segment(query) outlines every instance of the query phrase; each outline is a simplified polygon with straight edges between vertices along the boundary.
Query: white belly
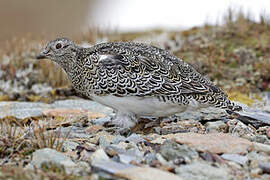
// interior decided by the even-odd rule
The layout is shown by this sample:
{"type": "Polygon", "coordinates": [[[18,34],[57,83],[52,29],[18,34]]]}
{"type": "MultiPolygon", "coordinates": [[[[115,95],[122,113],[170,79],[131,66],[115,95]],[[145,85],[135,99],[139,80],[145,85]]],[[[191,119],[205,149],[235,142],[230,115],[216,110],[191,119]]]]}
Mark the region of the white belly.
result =
{"type": "MultiPolygon", "coordinates": [[[[110,95],[106,96],[100,96],[92,95],[93,100],[102,104],[110,107],[118,111],[123,112],[137,114],[135,115],[142,116],[163,117],[169,116],[178,113],[180,113],[191,107],[190,105],[186,106],[187,105],[180,105],[178,104],[159,101],[157,98],[151,97],[137,97],[133,96],[125,97],[118,97],[110,95]]],[[[194,104],[194,107],[197,108],[198,104],[194,104]]]]}

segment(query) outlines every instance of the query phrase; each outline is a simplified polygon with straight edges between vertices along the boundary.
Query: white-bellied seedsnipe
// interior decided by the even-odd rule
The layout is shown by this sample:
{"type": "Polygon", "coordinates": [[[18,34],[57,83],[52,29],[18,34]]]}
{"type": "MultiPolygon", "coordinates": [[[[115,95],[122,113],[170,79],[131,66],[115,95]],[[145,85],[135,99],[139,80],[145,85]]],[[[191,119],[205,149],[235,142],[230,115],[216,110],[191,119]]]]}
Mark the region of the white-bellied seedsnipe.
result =
{"type": "Polygon", "coordinates": [[[120,127],[127,129],[136,125],[139,117],[165,117],[186,111],[193,111],[197,109],[211,106],[231,111],[241,110],[241,107],[236,105],[228,99],[227,95],[210,81],[195,70],[192,66],[165,50],[146,44],[130,42],[120,42],[102,43],[88,48],[84,48],[77,45],[71,40],[66,38],[60,38],[48,43],[46,47],[36,58],[41,59],[47,58],[52,60],[60,65],[64,69],[73,85],[74,89],[80,94],[112,108],[117,112],[115,118],[111,121],[120,127]]]}

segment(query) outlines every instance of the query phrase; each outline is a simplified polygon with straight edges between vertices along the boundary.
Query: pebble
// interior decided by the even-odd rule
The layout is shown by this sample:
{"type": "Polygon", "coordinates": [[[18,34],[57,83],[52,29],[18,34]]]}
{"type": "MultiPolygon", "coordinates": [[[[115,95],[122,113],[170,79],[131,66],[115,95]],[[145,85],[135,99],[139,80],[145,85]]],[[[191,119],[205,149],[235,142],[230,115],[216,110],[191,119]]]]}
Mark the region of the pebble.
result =
{"type": "Polygon", "coordinates": [[[63,151],[74,151],[79,144],[76,142],[66,140],[66,141],[63,142],[63,147],[62,145],[63,151]]]}
{"type": "Polygon", "coordinates": [[[100,136],[98,140],[98,143],[100,148],[104,148],[110,145],[110,143],[105,136],[100,136]]]}
{"type": "Polygon", "coordinates": [[[138,158],[135,156],[133,156],[125,154],[119,154],[118,157],[119,157],[119,161],[125,164],[128,164],[132,161],[137,162],[138,158]]]}
{"type": "Polygon", "coordinates": [[[162,145],[161,145],[160,149],[160,153],[166,160],[171,161],[172,161],[178,158],[184,158],[185,162],[190,163],[192,159],[195,159],[199,157],[198,153],[194,150],[196,149],[191,148],[186,145],[181,145],[173,141],[168,140],[162,145]]]}
{"type": "Polygon", "coordinates": [[[112,144],[113,145],[110,145],[105,148],[105,152],[110,156],[114,156],[119,154],[123,154],[127,151],[126,150],[116,145],[112,144]]]}
{"type": "Polygon", "coordinates": [[[98,172],[101,171],[107,172],[113,174],[114,174],[120,171],[129,169],[130,168],[134,168],[135,166],[133,165],[120,163],[113,161],[109,160],[111,161],[95,161],[90,165],[95,169],[93,170],[98,172]]]}
{"type": "Polygon", "coordinates": [[[45,163],[50,163],[62,166],[67,170],[67,173],[71,173],[72,169],[76,168],[76,164],[68,157],[62,153],[59,152],[53,149],[47,148],[43,148],[45,149],[36,150],[32,155],[32,159],[29,165],[28,164],[28,168],[33,169],[35,168],[33,167],[41,168],[41,166],[45,163]]]}
{"type": "Polygon", "coordinates": [[[219,132],[217,131],[223,128],[227,126],[226,125],[223,121],[216,121],[214,122],[208,122],[205,124],[206,128],[206,131],[209,132],[219,132]]]}
{"type": "Polygon", "coordinates": [[[89,159],[91,163],[92,164],[99,161],[109,161],[110,159],[107,155],[103,149],[99,149],[97,150],[93,153],[91,155],[89,159]]]}
{"type": "Polygon", "coordinates": [[[222,154],[221,156],[223,159],[236,162],[242,165],[244,165],[248,162],[248,158],[245,156],[244,156],[237,154],[222,154]]]}
{"type": "Polygon", "coordinates": [[[260,162],[259,167],[262,169],[263,173],[267,173],[270,174],[270,162],[263,162],[265,163],[261,163],[260,162]]]}
{"type": "Polygon", "coordinates": [[[179,177],[174,174],[161,170],[155,168],[143,167],[137,167],[133,168],[129,168],[124,170],[118,171],[115,175],[119,176],[120,177],[131,180],[154,180],[152,179],[159,180],[181,180],[183,179],[179,177]]]}
{"type": "Polygon", "coordinates": [[[207,163],[203,162],[194,162],[192,163],[187,165],[183,165],[175,169],[175,171],[182,179],[195,180],[233,180],[234,178],[230,175],[229,174],[225,168],[220,168],[214,167],[207,163]]]}

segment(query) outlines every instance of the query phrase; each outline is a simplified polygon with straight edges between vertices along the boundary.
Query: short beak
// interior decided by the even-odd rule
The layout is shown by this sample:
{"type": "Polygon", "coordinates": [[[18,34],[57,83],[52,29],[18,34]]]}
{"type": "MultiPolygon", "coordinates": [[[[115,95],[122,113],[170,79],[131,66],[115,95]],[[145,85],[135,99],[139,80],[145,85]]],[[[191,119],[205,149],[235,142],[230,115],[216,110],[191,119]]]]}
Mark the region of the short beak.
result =
{"type": "Polygon", "coordinates": [[[41,51],[39,55],[36,56],[36,59],[43,59],[47,58],[48,51],[44,50],[42,51],[41,51]]]}

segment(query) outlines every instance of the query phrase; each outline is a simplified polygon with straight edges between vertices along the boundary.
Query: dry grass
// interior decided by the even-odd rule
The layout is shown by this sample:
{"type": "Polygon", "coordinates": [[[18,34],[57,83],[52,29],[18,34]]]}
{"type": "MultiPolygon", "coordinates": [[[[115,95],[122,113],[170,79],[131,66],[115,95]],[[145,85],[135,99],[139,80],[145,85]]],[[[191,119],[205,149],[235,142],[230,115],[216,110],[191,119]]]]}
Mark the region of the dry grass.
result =
{"type": "Polygon", "coordinates": [[[11,179],[18,180],[16,179],[23,180],[43,179],[54,180],[66,180],[85,179],[92,179],[89,177],[81,177],[68,174],[65,173],[65,171],[61,171],[51,168],[50,168],[46,170],[37,170],[39,169],[33,170],[25,170],[25,169],[21,167],[11,166],[4,166],[0,167],[0,179],[11,179]]]}
{"type": "Polygon", "coordinates": [[[50,148],[55,149],[58,151],[62,151],[63,144],[66,140],[68,137],[70,132],[63,134],[61,131],[61,126],[60,129],[56,131],[54,130],[48,130],[50,129],[50,125],[46,125],[35,122],[30,130],[31,138],[31,142],[33,146],[39,149],[46,148],[50,148]]]}
{"type": "Polygon", "coordinates": [[[22,157],[25,158],[37,149],[48,148],[56,149],[58,151],[63,151],[63,144],[68,137],[70,132],[66,133],[61,133],[61,127],[58,127],[58,130],[51,129],[50,123],[41,121],[33,122],[30,126],[26,126],[20,125],[18,127],[19,122],[11,123],[12,119],[5,118],[7,119],[0,121],[0,158],[8,157],[11,159],[18,157],[22,157]]]}

